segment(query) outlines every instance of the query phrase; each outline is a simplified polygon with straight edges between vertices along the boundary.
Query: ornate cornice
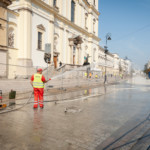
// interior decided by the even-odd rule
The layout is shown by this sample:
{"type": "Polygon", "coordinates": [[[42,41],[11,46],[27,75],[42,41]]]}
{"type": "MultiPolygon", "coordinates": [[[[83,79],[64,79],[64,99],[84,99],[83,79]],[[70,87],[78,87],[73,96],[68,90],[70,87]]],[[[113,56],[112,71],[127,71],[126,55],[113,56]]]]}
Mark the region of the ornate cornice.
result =
{"type": "Polygon", "coordinates": [[[8,22],[9,25],[17,26],[17,24],[13,22],[8,22]]]}
{"type": "Polygon", "coordinates": [[[54,14],[57,14],[59,11],[59,9],[57,9],[54,7],[52,7],[44,2],[40,0],[32,0],[32,2],[38,4],[39,5],[44,9],[54,14]]]}
{"type": "Polygon", "coordinates": [[[100,15],[100,12],[92,5],[90,5],[90,8],[98,15],[100,15]]]}
{"type": "Polygon", "coordinates": [[[2,20],[6,22],[8,22],[6,19],[0,18],[0,20],[2,20]]]}
{"type": "Polygon", "coordinates": [[[37,28],[41,30],[45,31],[45,27],[41,24],[36,26],[38,27],[37,28]]]}
{"type": "Polygon", "coordinates": [[[69,30],[67,30],[65,31],[69,33],[69,30]]]}
{"type": "Polygon", "coordinates": [[[94,6],[89,4],[87,1],[88,0],[83,0],[83,2],[89,7],[87,8],[91,8],[97,15],[100,15],[100,13],[94,6]]]}
{"type": "Polygon", "coordinates": [[[22,7],[17,10],[19,11],[29,11],[31,14],[33,12],[32,9],[26,7],[22,7]]]}
{"type": "Polygon", "coordinates": [[[0,6],[2,6],[6,8],[7,7],[12,4],[12,1],[10,0],[1,0],[0,2],[0,6]]]}
{"type": "Polygon", "coordinates": [[[54,24],[54,21],[50,20],[49,22],[53,24],[54,24]]]}
{"type": "Polygon", "coordinates": [[[16,12],[12,10],[8,9],[7,10],[8,12],[16,16],[18,16],[20,15],[16,12]]]}
{"type": "Polygon", "coordinates": [[[62,30],[64,30],[64,28],[62,27],[58,27],[62,30]]]}
{"type": "Polygon", "coordinates": [[[3,51],[7,51],[8,50],[8,46],[0,45],[0,51],[3,50],[3,51]]]}

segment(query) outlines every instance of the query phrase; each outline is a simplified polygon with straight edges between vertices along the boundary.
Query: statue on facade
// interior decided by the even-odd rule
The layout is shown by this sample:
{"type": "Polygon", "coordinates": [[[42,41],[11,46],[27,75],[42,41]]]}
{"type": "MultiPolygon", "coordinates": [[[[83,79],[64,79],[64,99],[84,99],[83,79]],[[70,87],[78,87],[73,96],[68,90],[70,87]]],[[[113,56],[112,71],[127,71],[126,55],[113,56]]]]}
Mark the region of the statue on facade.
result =
{"type": "Polygon", "coordinates": [[[90,54],[87,54],[87,58],[85,55],[84,60],[83,66],[88,65],[90,65],[89,61],[89,57],[92,57],[88,55],[90,54]]]}
{"type": "Polygon", "coordinates": [[[8,38],[8,46],[10,47],[14,47],[14,33],[10,32],[12,33],[9,33],[8,38]]]}

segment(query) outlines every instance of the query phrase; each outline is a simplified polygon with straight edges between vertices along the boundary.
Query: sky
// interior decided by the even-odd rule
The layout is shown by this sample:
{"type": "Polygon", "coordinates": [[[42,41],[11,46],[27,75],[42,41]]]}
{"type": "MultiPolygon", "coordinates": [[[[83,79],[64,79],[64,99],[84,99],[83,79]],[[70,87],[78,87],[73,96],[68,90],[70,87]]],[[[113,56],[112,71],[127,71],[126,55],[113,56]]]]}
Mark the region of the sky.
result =
{"type": "Polygon", "coordinates": [[[143,69],[145,64],[150,60],[150,0],[99,0],[99,10],[100,14],[99,19],[99,38],[101,39],[100,44],[103,48],[106,44],[106,34],[111,32],[111,36],[112,40],[107,41],[108,50],[112,53],[117,53],[121,58],[125,58],[127,56],[133,63],[135,67],[139,69],[143,69]]]}

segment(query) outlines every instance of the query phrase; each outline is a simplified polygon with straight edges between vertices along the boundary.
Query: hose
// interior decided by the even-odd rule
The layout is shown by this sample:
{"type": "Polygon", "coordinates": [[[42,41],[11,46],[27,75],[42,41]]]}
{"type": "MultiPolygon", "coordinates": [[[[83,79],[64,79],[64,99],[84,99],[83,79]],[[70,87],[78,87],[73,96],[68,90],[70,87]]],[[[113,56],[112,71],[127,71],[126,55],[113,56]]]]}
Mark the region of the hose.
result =
{"type": "Polygon", "coordinates": [[[146,150],[150,150],[150,145],[149,145],[146,150]]]}
{"type": "Polygon", "coordinates": [[[2,114],[14,111],[18,110],[22,108],[27,105],[28,102],[30,101],[33,94],[33,91],[30,96],[25,103],[21,106],[20,107],[8,110],[7,110],[0,112],[0,114],[2,114]]]}
{"type": "MultiPolygon", "coordinates": [[[[130,144],[144,139],[148,137],[150,137],[150,134],[143,136],[134,140],[128,142],[119,146],[112,149],[110,150],[115,150],[122,147],[130,144]]],[[[145,150],[150,150],[150,145],[149,147],[145,150]]]]}
{"type": "MultiPolygon", "coordinates": [[[[114,145],[115,143],[119,141],[124,137],[140,126],[147,121],[150,121],[150,115],[149,113],[145,120],[142,121],[137,125],[131,129],[126,132],[121,136],[111,143],[105,147],[104,146],[103,150],[107,150],[110,146],[114,145]]],[[[110,150],[114,150],[122,147],[126,145],[130,144],[139,140],[147,137],[150,136],[150,134],[145,136],[144,136],[136,139],[128,142],[119,146],[112,149],[110,150]]]]}

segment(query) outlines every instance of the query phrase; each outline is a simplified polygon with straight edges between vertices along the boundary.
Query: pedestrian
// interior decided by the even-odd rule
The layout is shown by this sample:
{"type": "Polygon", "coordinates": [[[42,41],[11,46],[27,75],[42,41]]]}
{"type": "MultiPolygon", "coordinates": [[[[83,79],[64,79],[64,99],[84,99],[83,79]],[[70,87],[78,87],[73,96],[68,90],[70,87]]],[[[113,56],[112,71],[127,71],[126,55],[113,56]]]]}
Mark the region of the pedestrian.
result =
{"type": "MultiPolygon", "coordinates": [[[[43,102],[44,87],[44,85],[47,81],[48,82],[42,74],[42,70],[43,71],[40,67],[38,70],[37,68],[37,73],[35,73],[35,74],[31,76],[31,82],[30,82],[34,90],[34,104],[33,108],[38,108],[38,98],[39,100],[39,104],[40,108],[43,108],[44,107],[43,102]]],[[[49,80],[51,80],[50,78],[49,80]]]]}
{"type": "Polygon", "coordinates": [[[107,75],[105,73],[104,80],[104,85],[106,83],[107,79],[107,75]]]}
{"type": "Polygon", "coordinates": [[[87,77],[87,72],[84,73],[85,77],[86,79],[87,77]]]}
{"type": "Polygon", "coordinates": [[[90,71],[89,76],[90,79],[92,77],[92,73],[90,71]]]}
{"type": "Polygon", "coordinates": [[[95,76],[96,80],[98,77],[97,73],[95,76]]]}
{"type": "Polygon", "coordinates": [[[60,68],[62,66],[62,62],[60,60],[59,66],[60,64],[60,68]]]}

